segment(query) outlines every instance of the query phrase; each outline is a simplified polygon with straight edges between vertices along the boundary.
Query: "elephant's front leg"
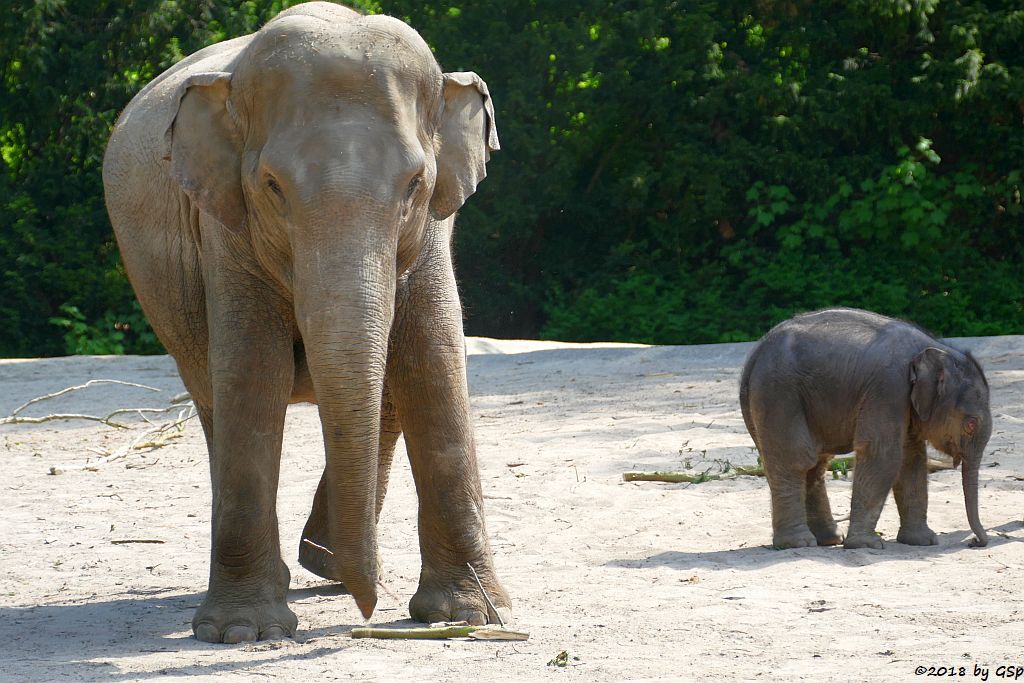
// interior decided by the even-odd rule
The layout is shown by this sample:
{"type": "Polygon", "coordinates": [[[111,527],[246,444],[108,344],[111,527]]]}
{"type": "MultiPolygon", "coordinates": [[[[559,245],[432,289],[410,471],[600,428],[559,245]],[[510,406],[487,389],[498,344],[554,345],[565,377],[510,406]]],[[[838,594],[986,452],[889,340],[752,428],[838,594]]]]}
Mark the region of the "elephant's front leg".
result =
{"type": "Polygon", "coordinates": [[[897,538],[898,542],[910,545],[938,545],[937,535],[927,526],[927,507],[928,503],[927,480],[927,451],[924,441],[911,441],[905,445],[903,463],[899,477],[893,488],[894,496],[900,516],[900,528],[897,538]]]}
{"type": "Polygon", "coordinates": [[[285,603],[290,574],[280,555],[276,501],[284,418],[293,378],[292,342],[285,307],[268,288],[242,268],[216,268],[211,264],[207,271],[210,342],[210,378],[213,398],[212,413],[204,420],[209,448],[213,499],[211,561],[208,593],[193,618],[193,631],[200,641],[233,643],[248,640],[278,638],[293,635],[298,620],[285,603]]]}
{"type": "Polygon", "coordinates": [[[422,566],[418,589],[410,603],[411,618],[424,622],[464,620],[474,624],[495,623],[499,616],[492,613],[467,564],[473,566],[486,592],[504,620],[510,615],[510,602],[495,573],[485,527],[483,502],[470,419],[462,316],[447,244],[439,240],[428,243],[423,256],[401,290],[388,371],[405,438],[419,501],[418,525],[422,566]]]}
{"type": "Polygon", "coordinates": [[[877,523],[887,497],[896,481],[902,459],[901,444],[888,439],[877,439],[858,445],[856,450],[849,530],[844,543],[844,548],[883,548],[882,540],[875,531],[877,523]]]}

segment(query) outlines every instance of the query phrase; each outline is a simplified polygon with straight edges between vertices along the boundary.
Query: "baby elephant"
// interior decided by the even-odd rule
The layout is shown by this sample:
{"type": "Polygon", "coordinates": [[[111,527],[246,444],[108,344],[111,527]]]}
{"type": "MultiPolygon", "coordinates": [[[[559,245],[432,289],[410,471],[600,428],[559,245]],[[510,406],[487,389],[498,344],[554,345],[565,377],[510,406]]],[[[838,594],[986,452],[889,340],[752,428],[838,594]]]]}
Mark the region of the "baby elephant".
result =
{"type": "Polygon", "coordinates": [[[937,536],[927,525],[927,473],[926,442],[953,457],[955,467],[963,460],[962,479],[968,519],[976,538],[973,545],[985,545],[988,539],[979,519],[977,490],[980,459],[992,431],[988,385],[980,365],[972,356],[936,340],[912,324],[862,310],[830,309],[796,316],[773,327],[753,349],[742,372],[740,399],[744,421],[761,455],[771,492],[774,547],[783,548],[843,543],[830,509],[823,478],[833,455],[856,452],[849,530],[844,543],[845,548],[884,547],[874,529],[889,491],[893,490],[900,517],[899,542],[912,545],[937,545],[937,536]]]}

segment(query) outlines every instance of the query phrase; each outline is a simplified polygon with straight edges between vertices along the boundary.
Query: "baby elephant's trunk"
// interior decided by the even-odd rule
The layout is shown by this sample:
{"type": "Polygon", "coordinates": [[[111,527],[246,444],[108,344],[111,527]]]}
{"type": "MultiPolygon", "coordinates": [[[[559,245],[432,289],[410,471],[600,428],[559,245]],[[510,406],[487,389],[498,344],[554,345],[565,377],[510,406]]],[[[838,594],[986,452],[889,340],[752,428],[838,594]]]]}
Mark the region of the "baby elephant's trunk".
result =
{"type": "Polygon", "coordinates": [[[978,547],[987,545],[988,537],[985,530],[980,521],[978,507],[978,476],[981,458],[980,453],[975,456],[964,460],[962,467],[962,480],[966,510],[970,527],[976,538],[970,545],[978,547]]]}

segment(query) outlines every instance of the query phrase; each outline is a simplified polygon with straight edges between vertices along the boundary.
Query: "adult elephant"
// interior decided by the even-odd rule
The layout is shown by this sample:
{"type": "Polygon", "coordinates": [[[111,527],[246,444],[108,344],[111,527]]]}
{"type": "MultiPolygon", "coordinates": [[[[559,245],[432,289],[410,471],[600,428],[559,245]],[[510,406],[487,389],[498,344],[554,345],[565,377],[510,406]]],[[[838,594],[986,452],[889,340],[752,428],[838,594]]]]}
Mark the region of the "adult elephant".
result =
{"type": "Polygon", "coordinates": [[[130,280],[150,322],[173,357],[196,405],[209,448],[213,497],[209,592],[193,618],[193,632],[201,641],[228,642],[290,636],[298,623],[285,601],[290,575],[280,555],[276,500],[284,417],[289,402],[314,401],[318,404],[326,449],[326,465],[304,533],[299,562],[317,574],[343,582],[366,618],[374,611],[379,570],[376,527],[396,438],[404,431],[419,500],[420,580],[409,610],[417,621],[464,620],[484,624],[494,616],[471,575],[471,564],[499,611],[508,611],[509,600],[495,575],[484,523],[482,497],[470,423],[461,312],[449,249],[455,213],[485,175],[485,163],[498,143],[487,85],[473,72],[443,74],[420,35],[396,18],[360,15],[336,4],[313,2],[284,11],[257,33],[204,48],[153,80],[125,108],[110,138],[103,169],[107,206],[130,280]]]}

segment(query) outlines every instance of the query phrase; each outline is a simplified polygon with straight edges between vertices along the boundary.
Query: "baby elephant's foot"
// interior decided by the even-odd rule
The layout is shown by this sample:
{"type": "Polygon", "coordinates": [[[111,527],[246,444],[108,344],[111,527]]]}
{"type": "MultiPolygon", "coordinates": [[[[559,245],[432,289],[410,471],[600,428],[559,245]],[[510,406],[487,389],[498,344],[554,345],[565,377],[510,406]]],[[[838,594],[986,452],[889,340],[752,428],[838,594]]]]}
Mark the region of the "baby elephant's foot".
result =
{"type": "Polygon", "coordinates": [[[810,547],[817,545],[817,540],[815,536],[808,527],[804,526],[794,529],[790,529],[782,531],[776,530],[773,535],[773,547],[778,549],[810,547]]]}
{"type": "Polygon", "coordinates": [[[465,621],[473,625],[483,625],[489,623],[507,622],[511,619],[510,600],[491,571],[478,571],[481,582],[498,614],[493,614],[468,568],[460,576],[447,578],[427,577],[425,572],[421,577],[418,589],[410,602],[409,608],[412,619],[426,623],[449,621],[465,621]]]}
{"type": "Polygon", "coordinates": [[[865,533],[856,533],[851,532],[847,536],[843,544],[846,549],[868,548],[877,549],[883,549],[884,545],[880,536],[873,532],[865,533]]]}
{"type": "Polygon", "coordinates": [[[901,527],[898,533],[897,541],[906,545],[925,546],[938,545],[938,540],[937,536],[931,529],[926,526],[912,528],[905,528],[901,527]]]}

